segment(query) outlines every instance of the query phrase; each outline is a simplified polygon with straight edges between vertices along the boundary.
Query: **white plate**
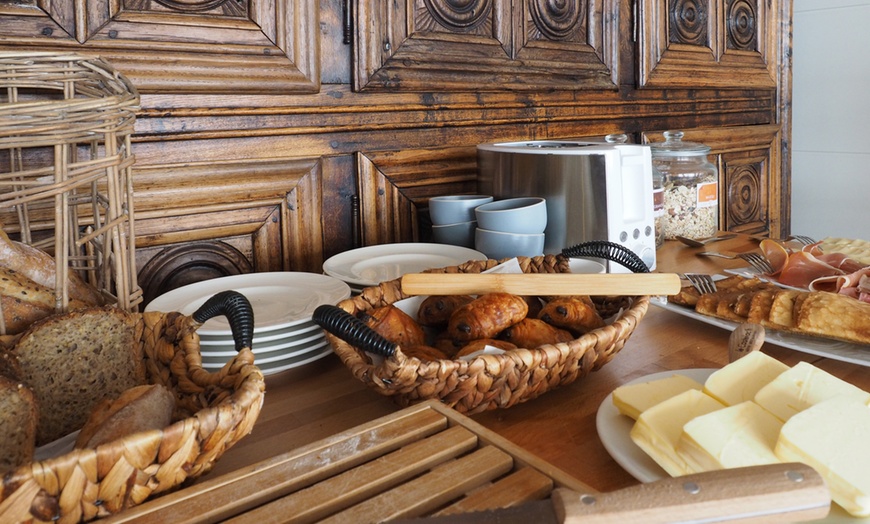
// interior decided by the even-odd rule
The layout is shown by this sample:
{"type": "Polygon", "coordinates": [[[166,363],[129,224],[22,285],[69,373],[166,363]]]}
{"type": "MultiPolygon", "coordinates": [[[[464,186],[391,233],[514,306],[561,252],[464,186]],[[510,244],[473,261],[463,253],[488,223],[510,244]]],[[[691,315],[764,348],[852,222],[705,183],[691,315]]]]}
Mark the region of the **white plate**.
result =
{"type": "MultiPolygon", "coordinates": [[[[329,343],[324,337],[319,340],[312,341],[304,345],[272,353],[268,353],[261,355],[255,355],[255,359],[254,364],[259,367],[270,363],[290,361],[299,357],[325,348],[329,343]]],[[[229,355],[202,355],[202,362],[204,367],[221,366],[231,359],[235,354],[229,355]]]]}
{"type": "MultiPolygon", "coordinates": [[[[350,289],[347,284],[338,279],[315,273],[293,272],[264,272],[229,276],[203,281],[178,288],[156,298],[148,304],[144,311],[177,311],[190,316],[207,300],[217,293],[227,290],[234,290],[246,296],[254,311],[254,334],[296,326],[310,321],[315,308],[322,304],[334,304],[350,296],[350,289]]],[[[197,331],[202,335],[231,335],[228,320],[221,315],[207,321],[197,331]]]]}
{"type": "MultiPolygon", "coordinates": [[[[267,331],[262,335],[256,335],[253,337],[252,348],[256,349],[263,346],[273,346],[276,344],[286,343],[307,338],[313,335],[315,331],[322,329],[321,327],[312,321],[290,328],[273,331],[267,331]]],[[[231,335],[224,335],[219,337],[211,336],[200,336],[200,344],[203,350],[208,350],[220,348],[234,348],[234,342],[231,335]]]]}
{"type": "MultiPolygon", "coordinates": [[[[599,408],[596,417],[596,428],[600,439],[605,448],[614,460],[630,474],[641,482],[648,482],[664,478],[668,475],[660,466],[632,441],[629,434],[634,422],[631,418],[620,414],[614,405],[611,394],[604,399],[599,408]]],[[[677,374],[685,375],[703,384],[714,369],[687,369],[661,372],[639,378],[626,383],[631,384],[655,380],[677,374]]]]}
{"type": "Polygon", "coordinates": [[[782,288],[801,291],[807,291],[807,288],[802,288],[786,285],[773,278],[766,276],[752,268],[739,268],[735,269],[725,269],[724,271],[730,274],[742,276],[745,278],[757,278],[763,281],[768,282],[782,288]]]}
{"type": "Polygon", "coordinates": [[[483,253],[464,247],[431,243],[394,243],[369,246],[340,253],[331,257],[324,262],[323,269],[326,274],[339,279],[355,287],[367,287],[398,278],[404,274],[420,272],[427,269],[454,266],[472,260],[487,260],[483,253]]]}
{"type": "MultiPolygon", "coordinates": [[[[775,330],[767,330],[765,334],[765,341],[777,345],[805,353],[839,360],[865,366],[870,366],[870,345],[855,344],[836,340],[817,337],[806,336],[775,330]]],[[[737,328],[738,323],[701,314],[692,309],[668,303],[665,297],[651,297],[651,303],[664,309],[731,331],[737,328]]]]}
{"type": "MultiPolygon", "coordinates": [[[[669,475],[630,439],[630,432],[634,422],[631,418],[620,414],[612,402],[612,393],[602,401],[596,415],[596,428],[602,444],[614,460],[633,477],[642,482],[649,482],[665,478],[669,475]]],[[[706,379],[715,369],[688,369],[660,372],[638,378],[627,383],[631,384],[650,381],[667,377],[674,374],[682,374],[703,384],[706,379]]],[[[832,504],[828,517],[817,522],[828,524],[870,524],[870,518],[860,518],[852,517],[836,504],[832,504]]]]}
{"type": "MultiPolygon", "coordinates": [[[[332,347],[329,345],[316,352],[306,353],[300,356],[261,365],[254,362],[264,375],[268,375],[291,369],[309,364],[321,359],[333,353],[332,347]]],[[[223,365],[216,364],[212,365],[203,364],[204,369],[211,372],[221,369],[223,365]]]]}
{"type": "MultiPolygon", "coordinates": [[[[257,358],[269,356],[276,353],[284,353],[296,350],[319,343],[325,339],[325,333],[322,329],[319,331],[310,333],[304,339],[292,340],[285,342],[281,341],[268,345],[255,346],[251,348],[253,353],[257,358]]],[[[230,342],[225,346],[215,346],[201,347],[200,352],[203,357],[231,357],[237,354],[234,343],[230,342]]]]}

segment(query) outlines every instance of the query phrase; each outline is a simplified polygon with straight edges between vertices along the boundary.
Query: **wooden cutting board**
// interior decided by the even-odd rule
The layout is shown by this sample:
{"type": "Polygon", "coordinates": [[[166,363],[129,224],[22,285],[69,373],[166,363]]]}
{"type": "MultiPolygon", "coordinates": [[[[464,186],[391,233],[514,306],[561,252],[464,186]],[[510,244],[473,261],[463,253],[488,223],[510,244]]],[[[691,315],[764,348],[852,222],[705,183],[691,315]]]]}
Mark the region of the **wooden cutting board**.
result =
{"type": "Polygon", "coordinates": [[[437,401],[428,401],[254,465],[155,499],[103,520],[107,522],[176,523],[226,522],[261,524],[272,522],[343,522],[354,523],[491,509],[545,498],[558,486],[580,491],[592,491],[589,487],[437,401]]]}

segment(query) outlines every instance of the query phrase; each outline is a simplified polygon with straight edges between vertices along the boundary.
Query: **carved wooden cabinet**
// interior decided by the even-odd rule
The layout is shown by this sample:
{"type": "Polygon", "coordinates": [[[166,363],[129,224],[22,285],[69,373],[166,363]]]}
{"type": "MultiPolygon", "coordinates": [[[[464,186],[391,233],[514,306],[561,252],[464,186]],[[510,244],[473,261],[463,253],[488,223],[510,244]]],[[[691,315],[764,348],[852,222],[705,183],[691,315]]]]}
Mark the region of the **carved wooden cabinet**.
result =
{"type": "Polygon", "coordinates": [[[476,192],[476,144],[491,141],[601,136],[622,131],[638,142],[660,140],[662,131],[680,128],[690,140],[710,144],[720,171],[720,224],[722,228],[782,235],[789,229],[790,51],[791,0],[369,0],[0,0],[0,51],[59,50],[105,57],[133,81],[142,94],[133,143],[137,265],[146,301],[181,284],[221,275],[274,270],[319,271],[324,258],[366,244],[430,240],[427,200],[433,195],[476,192]]]}

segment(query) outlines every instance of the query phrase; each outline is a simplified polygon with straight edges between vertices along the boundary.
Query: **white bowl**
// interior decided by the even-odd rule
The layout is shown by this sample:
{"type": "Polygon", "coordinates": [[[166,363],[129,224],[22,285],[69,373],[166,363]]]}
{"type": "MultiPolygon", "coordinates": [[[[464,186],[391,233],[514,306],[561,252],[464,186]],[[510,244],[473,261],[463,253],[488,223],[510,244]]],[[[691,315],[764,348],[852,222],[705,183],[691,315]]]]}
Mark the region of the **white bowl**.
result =
{"type": "Polygon", "coordinates": [[[489,258],[498,260],[511,257],[522,256],[532,257],[543,254],[545,235],[541,233],[533,234],[522,234],[488,230],[477,227],[475,231],[475,249],[483,253],[489,258]]]}
{"type": "Polygon", "coordinates": [[[477,207],[475,213],[479,228],[487,230],[523,234],[542,234],[545,230],[547,223],[546,199],[538,197],[519,197],[490,202],[477,207]]]}
{"type": "Polygon", "coordinates": [[[473,248],[475,243],[474,234],[477,224],[476,220],[454,224],[438,225],[432,225],[432,238],[434,242],[439,243],[473,248]]]}
{"type": "Polygon", "coordinates": [[[593,260],[578,258],[569,258],[569,266],[572,273],[586,274],[605,273],[605,268],[604,264],[593,260]]]}
{"type": "Polygon", "coordinates": [[[447,195],[445,196],[438,196],[430,198],[428,203],[430,216],[431,220],[434,225],[447,225],[475,221],[474,211],[476,207],[493,201],[493,197],[486,195],[447,195]]]}

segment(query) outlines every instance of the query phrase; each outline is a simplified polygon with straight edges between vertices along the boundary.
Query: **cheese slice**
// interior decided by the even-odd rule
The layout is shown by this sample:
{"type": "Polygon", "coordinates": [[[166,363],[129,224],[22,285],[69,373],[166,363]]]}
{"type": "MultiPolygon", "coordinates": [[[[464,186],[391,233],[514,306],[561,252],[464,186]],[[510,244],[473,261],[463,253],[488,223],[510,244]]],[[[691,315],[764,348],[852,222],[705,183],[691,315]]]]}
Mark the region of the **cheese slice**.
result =
{"type": "Polygon", "coordinates": [[[620,413],[636,420],[642,412],[665,400],[690,389],[701,390],[704,385],[682,374],[675,374],[664,378],[620,386],[613,391],[612,398],[613,404],[620,413]]]}
{"type": "Polygon", "coordinates": [[[783,462],[802,462],[816,469],[826,482],[831,492],[832,499],[852,515],[859,517],[870,517],[870,452],[867,447],[870,440],[870,404],[853,395],[845,395],[820,402],[794,415],[783,426],[774,452],[783,462]]]}
{"type": "Polygon", "coordinates": [[[829,373],[806,362],[800,362],[788,370],[781,374],[768,384],[759,390],[754,401],[784,422],[796,414],[820,402],[842,395],[850,395],[866,401],[870,400],[870,394],[855,386],[834,376],[829,373]]]}
{"type": "Polygon", "coordinates": [[[677,454],[676,449],[684,424],[696,417],[725,407],[718,401],[699,390],[690,389],[655,405],[641,413],[630,432],[631,439],[671,476],[679,476],[690,472],[683,458],[677,454]]]}
{"type": "Polygon", "coordinates": [[[773,452],[783,423],[778,419],[752,401],[746,401],[695,418],[685,424],[676,448],[677,453],[683,458],[692,472],[700,472],[721,469],[777,463],[781,462],[773,452]]]}
{"type": "Polygon", "coordinates": [[[754,351],[712,373],[705,382],[703,391],[726,405],[734,405],[754,399],[758,391],[782,373],[789,369],[787,365],[772,357],[760,351],[754,351]]]}

